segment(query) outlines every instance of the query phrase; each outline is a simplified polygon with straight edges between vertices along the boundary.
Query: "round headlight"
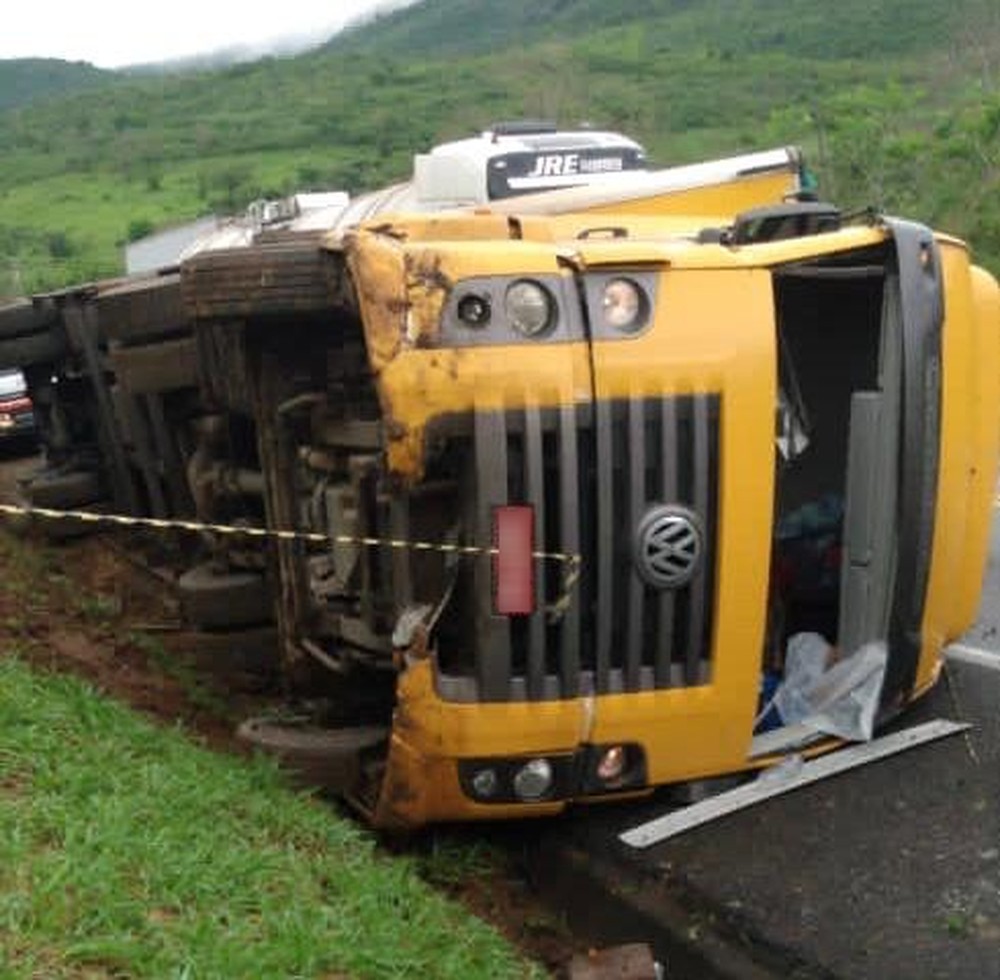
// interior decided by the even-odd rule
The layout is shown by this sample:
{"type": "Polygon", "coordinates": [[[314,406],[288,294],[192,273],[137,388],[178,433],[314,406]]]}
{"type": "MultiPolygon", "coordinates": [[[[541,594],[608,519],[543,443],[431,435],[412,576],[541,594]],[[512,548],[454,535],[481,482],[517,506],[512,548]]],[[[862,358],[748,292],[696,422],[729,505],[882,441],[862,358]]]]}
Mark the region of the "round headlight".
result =
{"type": "Polygon", "coordinates": [[[491,317],[491,310],[489,297],[470,293],[463,296],[457,304],[457,314],[459,319],[464,325],[475,328],[486,326],[489,322],[491,317]]]}
{"type": "Polygon", "coordinates": [[[499,787],[499,780],[496,771],[491,768],[486,768],[476,771],[472,778],[471,783],[473,791],[477,797],[487,799],[493,797],[496,793],[499,787]]]}
{"type": "Polygon", "coordinates": [[[597,767],[598,778],[604,783],[609,784],[616,782],[621,778],[625,770],[626,762],[626,754],[624,746],[616,745],[606,749],[600,758],[597,767]]]}
{"type": "Polygon", "coordinates": [[[526,336],[532,337],[540,335],[547,331],[555,322],[555,305],[551,294],[540,284],[530,280],[519,280],[507,288],[505,299],[505,308],[508,321],[517,331],[526,336]]]}
{"type": "Polygon", "coordinates": [[[530,801],[541,799],[551,790],[553,783],[553,771],[550,762],[542,757],[530,761],[520,768],[514,777],[513,784],[515,793],[521,800],[530,801]]]}
{"type": "Polygon", "coordinates": [[[605,285],[602,297],[602,315],[605,323],[617,330],[627,333],[639,329],[644,321],[647,304],[645,295],[638,285],[629,279],[617,278],[611,280],[605,285]]]}

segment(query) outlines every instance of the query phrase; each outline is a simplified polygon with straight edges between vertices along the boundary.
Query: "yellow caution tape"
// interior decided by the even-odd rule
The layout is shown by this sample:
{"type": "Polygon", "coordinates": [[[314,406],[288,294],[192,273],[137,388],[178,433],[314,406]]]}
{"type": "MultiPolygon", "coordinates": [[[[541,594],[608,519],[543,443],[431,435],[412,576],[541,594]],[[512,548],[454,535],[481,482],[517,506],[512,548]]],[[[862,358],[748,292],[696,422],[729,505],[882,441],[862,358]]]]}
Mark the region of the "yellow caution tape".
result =
{"type": "MultiPolygon", "coordinates": [[[[166,519],[76,510],[64,510],[26,505],[0,504],[0,514],[15,517],[39,517],[47,519],[72,519],[87,523],[126,527],[143,527],[158,530],[175,530],[252,538],[370,548],[385,548],[456,555],[462,557],[497,556],[498,548],[379,537],[337,535],[289,530],[280,530],[240,525],[230,525],[175,519],[166,519]]],[[[578,555],[535,551],[531,556],[535,561],[555,561],[565,566],[562,596],[547,608],[551,618],[558,619],[563,615],[572,601],[572,593],[579,579],[582,558],[578,555]]]]}

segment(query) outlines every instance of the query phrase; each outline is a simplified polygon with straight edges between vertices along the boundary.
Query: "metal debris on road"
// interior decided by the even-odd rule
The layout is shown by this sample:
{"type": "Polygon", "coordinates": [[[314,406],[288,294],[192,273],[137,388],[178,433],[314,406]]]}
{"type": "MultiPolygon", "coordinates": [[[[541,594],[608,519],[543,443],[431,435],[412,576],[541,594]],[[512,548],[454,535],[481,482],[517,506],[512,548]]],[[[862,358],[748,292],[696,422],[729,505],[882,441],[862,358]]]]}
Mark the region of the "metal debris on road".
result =
{"type": "Polygon", "coordinates": [[[867,743],[848,747],[802,764],[783,778],[772,770],[765,770],[762,778],[653,820],[622,833],[619,839],[633,848],[649,847],[701,825],[791,791],[931,741],[967,731],[972,725],[942,719],[926,723],[884,736],[867,743]]]}

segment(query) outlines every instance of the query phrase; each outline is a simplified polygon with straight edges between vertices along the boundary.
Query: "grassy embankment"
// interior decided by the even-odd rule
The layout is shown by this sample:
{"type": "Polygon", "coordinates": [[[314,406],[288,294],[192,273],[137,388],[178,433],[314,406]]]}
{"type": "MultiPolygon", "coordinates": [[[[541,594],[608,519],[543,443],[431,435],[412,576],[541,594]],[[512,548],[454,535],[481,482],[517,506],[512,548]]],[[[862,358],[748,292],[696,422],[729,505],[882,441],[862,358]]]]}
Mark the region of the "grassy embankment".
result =
{"type": "Polygon", "coordinates": [[[94,618],[99,603],[62,576],[58,557],[13,539],[0,528],[0,564],[6,577],[0,619],[0,978],[175,977],[457,978],[517,978],[542,975],[490,929],[423,883],[415,859],[381,857],[372,837],[322,804],[286,789],[273,766],[212,753],[194,744],[181,731],[154,725],[73,677],[32,671],[18,655],[39,652],[51,620],[66,616],[63,607],[77,606],[98,636],[106,628],[94,618]],[[51,589],[38,587],[45,577],[56,581],[51,589]]]}
{"type": "Polygon", "coordinates": [[[370,838],[326,809],[284,789],[272,767],[215,755],[190,744],[180,733],[157,728],[70,677],[38,676],[11,656],[0,658],[0,974],[5,977],[121,976],[152,977],[323,977],[518,978],[534,974],[490,929],[426,887],[408,860],[378,858],[370,838]]]}

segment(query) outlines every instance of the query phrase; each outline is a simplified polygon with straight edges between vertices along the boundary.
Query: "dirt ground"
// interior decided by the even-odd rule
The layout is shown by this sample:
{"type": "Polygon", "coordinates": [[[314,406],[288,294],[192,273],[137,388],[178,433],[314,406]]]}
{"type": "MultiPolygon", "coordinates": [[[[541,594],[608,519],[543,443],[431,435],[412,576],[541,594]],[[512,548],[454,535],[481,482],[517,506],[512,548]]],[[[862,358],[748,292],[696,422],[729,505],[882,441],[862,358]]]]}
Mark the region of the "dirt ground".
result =
{"type": "MultiPolygon", "coordinates": [[[[163,723],[184,726],[195,740],[215,750],[242,753],[247,749],[234,735],[239,720],[273,706],[279,698],[258,653],[253,670],[225,638],[185,630],[169,587],[169,576],[150,567],[140,556],[149,554],[149,542],[135,532],[101,532],[51,545],[34,530],[14,537],[0,524],[0,573],[5,583],[0,595],[0,651],[16,647],[37,669],[68,672],[85,678],[100,690],[163,723]]],[[[559,916],[536,899],[517,866],[524,836],[532,832],[524,827],[439,828],[407,840],[387,842],[389,851],[414,856],[430,881],[491,923],[531,957],[555,972],[576,952],[587,950],[586,939],[569,934],[559,916]]],[[[18,455],[0,446],[0,502],[16,502],[18,482],[41,463],[36,457],[18,455]]]]}
{"type": "MultiPolygon", "coordinates": [[[[166,585],[131,557],[128,535],[93,534],[52,545],[33,529],[3,550],[5,587],[0,594],[0,645],[9,638],[36,667],[63,670],[85,677],[101,690],[164,722],[184,722],[196,737],[215,746],[239,751],[228,715],[236,715],[260,702],[249,679],[219,676],[201,652],[198,635],[184,629],[166,585]]],[[[12,456],[8,451],[0,459],[0,501],[17,503],[17,481],[39,465],[37,458],[12,456]]]]}

